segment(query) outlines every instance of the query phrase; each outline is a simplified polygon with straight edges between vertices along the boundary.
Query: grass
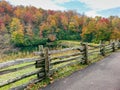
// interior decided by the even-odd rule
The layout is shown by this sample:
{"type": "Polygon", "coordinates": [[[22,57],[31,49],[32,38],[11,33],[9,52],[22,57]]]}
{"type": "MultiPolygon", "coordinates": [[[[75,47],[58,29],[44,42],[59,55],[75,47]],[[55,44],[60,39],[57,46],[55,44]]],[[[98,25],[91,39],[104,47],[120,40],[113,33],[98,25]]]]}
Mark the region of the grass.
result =
{"type": "MultiPolygon", "coordinates": [[[[69,66],[64,67],[66,68],[60,69],[60,70],[55,72],[52,76],[43,80],[42,82],[35,84],[31,87],[28,86],[28,90],[37,90],[46,86],[49,84],[50,84],[59,79],[61,79],[70,75],[75,72],[79,70],[81,70],[88,66],[89,65],[98,61],[102,59],[103,57],[104,59],[104,57],[97,54],[93,54],[95,55],[89,57],[90,59],[97,58],[95,59],[90,61],[89,59],[89,64],[88,65],[84,65],[79,63],[75,65],[69,66]]],[[[58,65],[55,66],[58,67],[58,65]]],[[[66,64],[65,62],[64,64],[66,64]]],[[[61,65],[63,65],[62,63],[61,65]]]]}
{"type": "Polygon", "coordinates": [[[85,68],[90,65],[90,64],[95,63],[101,60],[111,54],[112,53],[107,53],[106,56],[101,56],[100,54],[94,53],[94,55],[89,56],[89,64],[88,65],[84,65],[79,63],[77,65],[67,66],[65,68],[61,69],[53,74],[51,77],[45,79],[39,83],[35,84],[31,87],[27,86],[29,87],[26,89],[31,90],[37,90],[46,86],[49,84],[50,84],[56,81],[57,80],[67,77],[73,73],[79,70],[81,70],[85,68]]]}
{"type": "MultiPolygon", "coordinates": [[[[16,77],[18,77],[24,74],[29,73],[38,69],[35,68],[35,66],[21,70],[19,70],[19,71],[6,74],[0,75],[0,83],[6,82],[6,80],[10,80],[16,77]]],[[[22,84],[24,84],[37,77],[35,76],[37,75],[33,75],[33,76],[23,79],[11,84],[5,86],[0,88],[0,90],[8,90],[13,87],[18,86],[22,84]]],[[[9,67],[10,68],[3,69],[0,71],[14,68],[16,68],[20,67],[25,66],[33,63],[24,63],[26,64],[22,64],[9,67]]]]}
{"type": "MultiPolygon", "coordinates": [[[[35,67],[31,67],[29,68],[15,72],[9,73],[4,75],[0,75],[0,83],[5,82],[7,80],[11,79],[15,77],[22,76],[20,75],[24,74],[28,72],[31,72],[36,70],[35,67]]],[[[28,53],[22,53],[20,52],[16,54],[13,53],[8,55],[5,55],[1,56],[0,61],[0,62],[4,62],[17,59],[20,58],[27,58],[35,56],[31,53],[27,52],[28,53]]],[[[5,86],[0,88],[0,90],[8,90],[12,87],[18,86],[27,82],[31,80],[32,79],[38,77],[35,75],[30,77],[29,77],[16,82],[5,86]]],[[[10,67],[5,69],[1,69],[0,71],[9,69],[21,67],[32,63],[26,63],[22,64],[13,66],[10,67]]],[[[57,55],[57,56],[61,54],[57,54],[52,56],[52,57],[56,56],[57,55]]],[[[67,52],[63,53],[63,54],[67,54],[65,53],[67,52]]]]}
{"type": "MultiPolygon", "coordinates": [[[[70,75],[74,72],[82,69],[88,66],[89,65],[83,65],[79,63],[77,65],[67,66],[63,69],[61,69],[58,71],[54,72],[54,74],[50,77],[43,80],[39,83],[35,84],[30,84],[27,88],[27,90],[37,90],[39,88],[44,87],[49,84],[52,83],[57,80],[65,77],[70,75]]],[[[35,67],[30,67],[30,68],[22,70],[18,71],[20,72],[15,72],[8,74],[4,75],[0,75],[0,82],[3,82],[14,77],[21,75],[27,72],[30,72],[36,70],[35,67]]],[[[14,87],[20,85],[29,81],[32,79],[38,77],[35,75],[30,77],[29,77],[16,82],[1,88],[0,89],[1,90],[8,90],[12,87],[14,87]]],[[[3,59],[3,57],[1,60],[0,58],[0,62],[2,60],[3,63],[3,60],[6,61],[11,59],[15,59],[19,57],[19,58],[32,57],[35,55],[28,53],[30,54],[25,55],[27,54],[19,53],[21,54],[18,54],[10,56],[9,55],[3,59]]],[[[80,42],[79,41],[75,42],[77,41],[69,41],[63,40],[59,42],[62,42],[60,43],[64,45],[64,44],[68,45],[68,47],[76,46],[80,46],[80,42]]],[[[89,60],[89,64],[96,62],[99,60],[100,60],[104,57],[97,55],[99,54],[93,54],[95,55],[91,55],[89,58],[92,60],[89,60]],[[93,59],[95,58],[97,57],[97,59],[93,59]]],[[[65,55],[76,52],[78,52],[78,49],[77,51],[75,50],[73,51],[65,52],[61,54],[57,53],[59,54],[55,54],[51,56],[53,57],[65,55]]],[[[5,69],[15,68],[24,66],[31,63],[24,63],[26,64],[16,65],[5,69]]],[[[65,64],[60,64],[55,66],[54,68],[55,68],[62,65],[66,64],[68,63],[63,63],[65,64]]],[[[92,44],[91,42],[91,45],[95,45],[97,44],[92,44]]]]}
{"type": "Polygon", "coordinates": [[[67,77],[73,73],[79,70],[81,70],[85,68],[92,63],[94,63],[102,59],[104,57],[100,57],[100,58],[94,60],[87,65],[85,65],[78,63],[77,65],[67,66],[65,68],[61,69],[60,70],[55,72],[52,76],[43,80],[42,82],[35,84],[31,87],[28,86],[27,90],[37,90],[46,86],[49,84],[50,84],[57,80],[67,77]]]}
{"type": "MultiPolygon", "coordinates": [[[[57,41],[59,42],[61,46],[71,47],[80,46],[81,42],[79,41],[74,41],[70,40],[72,41],[66,40],[59,40],[61,41],[57,41]]],[[[87,44],[95,46],[99,44],[89,43],[87,44]]],[[[85,43],[84,41],[83,43],[85,43]]]]}
{"type": "Polygon", "coordinates": [[[8,61],[13,60],[20,58],[27,58],[34,57],[33,53],[25,52],[19,52],[17,53],[13,53],[9,54],[5,55],[7,54],[1,55],[0,56],[0,63],[8,61]]]}
{"type": "Polygon", "coordinates": [[[73,47],[78,46],[80,45],[80,41],[73,41],[63,40],[61,40],[57,42],[60,42],[60,44],[68,47],[72,47],[75,46],[73,47]]]}
{"type": "Polygon", "coordinates": [[[65,68],[55,72],[51,77],[45,79],[39,83],[35,84],[31,87],[28,86],[27,90],[38,90],[40,88],[47,86],[47,85],[52,83],[57,80],[68,76],[72,74],[74,72],[82,69],[86,67],[88,65],[83,65],[79,63],[79,64],[65,67],[65,68]]]}

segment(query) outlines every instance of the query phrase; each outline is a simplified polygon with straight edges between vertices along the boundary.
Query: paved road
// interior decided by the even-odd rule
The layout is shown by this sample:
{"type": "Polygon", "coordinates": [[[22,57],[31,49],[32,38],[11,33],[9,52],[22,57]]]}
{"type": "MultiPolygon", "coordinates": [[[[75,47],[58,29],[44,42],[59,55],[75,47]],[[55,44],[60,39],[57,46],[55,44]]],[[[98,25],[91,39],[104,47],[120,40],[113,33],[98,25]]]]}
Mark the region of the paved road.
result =
{"type": "Polygon", "coordinates": [[[52,84],[51,84],[41,90],[120,90],[120,52],[115,52],[117,53],[114,53],[101,61],[98,62],[93,64],[86,68],[84,70],[78,71],[74,73],[68,77],[57,81],[52,84]]]}

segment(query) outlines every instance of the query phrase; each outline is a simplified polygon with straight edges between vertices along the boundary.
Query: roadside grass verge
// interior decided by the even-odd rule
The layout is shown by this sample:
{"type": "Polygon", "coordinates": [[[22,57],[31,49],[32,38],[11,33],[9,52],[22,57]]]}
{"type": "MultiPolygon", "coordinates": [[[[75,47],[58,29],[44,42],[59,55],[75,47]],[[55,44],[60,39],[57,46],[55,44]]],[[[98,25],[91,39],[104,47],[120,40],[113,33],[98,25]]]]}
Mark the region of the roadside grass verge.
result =
{"type": "MultiPolygon", "coordinates": [[[[68,76],[75,72],[76,71],[83,69],[89,65],[103,59],[104,57],[100,55],[95,53],[94,55],[90,55],[89,58],[89,63],[88,65],[84,65],[80,63],[70,66],[67,66],[62,69],[61,69],[58,71],[54,72],[54,74],[48,78],[47,78],[36,84],[31,84],[25,89],[28,90],[38,90],[40,88],[44,87],[49,84],[52,83],[57,80],[68,76]]],[[[30,68],[23,70],[18,71],[20,72],[13,72],[9,74],[7,74],[3,76],[4,75],[0,75],[0,82],[6,81],[7,80],[11,78],[11,77],[15,77],[21,75],[25,73],[34,71],[36,70],[35,67],[30,67],[30,68]]],[[[1,88],[0,89],[1,90],[8,90],[12,87],[18,86],[27,82],[28,82],[34,78],[37,78],[37,75],[36,75],[29,77],[16,82],[1,88]]],[[[77,41],[64,41],[64,40],[61,42],[66,43],[73,43],[70,45],[76,46],[80,46],[80,42],[79,41],[75,42],[77,41]]],[[[71,51],[69,52],[65,52],[61,54],[56,54],[52,55],[52,57],[66,55],[64,54],[68,54],[76,52],[77,51],[72,51],[71,53],[71,51]]],[[[31,54],[26,55],[20,54],[19,56],[23,58],[26,57],[32,57],[35,55],[31,54]]],[[[30,64],[28,63],[26,64],[24,64],[13,66],[7,69],[15,68],[27,65],[28,64],[30,64]]],[[[6,59],[10,57],[10,58],[14,58],[14,59],[18,58],[17,56],[13,56],[13,57],[8,56],[6,59]]],[[[96,45],[97,47],[97,44],[90,43],[92,44],[90,45],[96,45]]],[[[109,52],[106,56],[110,55],[110,54],[109,52]]],[[[67,63],[62,63],[64,64],[59,64],[62,65],[67,63]]]]}
{"type": "MultiPolygon", "coordinates": [[[[90,60],[89,59],[89,64],[87,65],[79,63],[75,65],[69,66],[64,67],[66,68],[60,69],[60,70],[55,72],[53,75],[48,78],[47,78],[36,84],[32,85],[32,87],[30,86],[28,86],[26,90],[37,90],[46,86],[49,84],[50,84],[56,81],[57,80],[64,78],[79,70],[81,70],[85,68],[93,63],[97,62],[103,59],[104,57],[105,56],[101,56],[97,54],[94,55],[90,57],[90,59],[94,58],[96,59],[90,60]]],[[[110,55],[110,53],[106,55],[106,56],[110,55]]]]}
{"type": "MultiPolygon", "coordinates": [[[[51,77],[47,78],[36,84],[33,84],[31,88],[31,85],[26,88],[26,90],[39,90],[37,89],[41,90],[39,89],[47,86],[47,85],[52,83],[55,82],[55,81],[69,76],[73,73],[79,70],[81,70],[87,67],[92,64],[104,59],[106,57],[112,54],[111,53],[110,51],[109,53],[108,53],[104,56],[99,55],[101,54],[96,54],[89,56],[89,61],[88,59],[89,63],[88,65],[87,65],[79,63],[75,65],[69,66],[64,67],[66,68],[60,69],[60,70],[55,72],[51,77]]],[[[116,50],[119,52],[120,50],[116,50]]]]}

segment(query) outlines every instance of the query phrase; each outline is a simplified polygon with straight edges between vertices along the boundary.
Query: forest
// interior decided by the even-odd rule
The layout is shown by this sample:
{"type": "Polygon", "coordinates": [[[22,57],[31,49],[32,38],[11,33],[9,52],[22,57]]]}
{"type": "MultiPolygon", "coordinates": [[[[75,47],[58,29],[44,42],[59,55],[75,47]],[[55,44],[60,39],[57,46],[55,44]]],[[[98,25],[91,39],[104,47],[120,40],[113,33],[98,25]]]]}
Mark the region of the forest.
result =
{"type": "Polygon", "coordinates": [[[101,40],[109,41],[111,39],[116,39],[120,38],[120,18],[117,16],[111,16],[107,18],[98,16],[94,17],[96,18],[89,17],[83,14],[78,13],[75,11],[70,10],[66,11],[65,11],[43,10],[42,8],[38,8],[31,6],[14,6],[12,5],[8,2],[4,0],[0,1],[0,42],[6,41],[8,43],[18,47],[33,46],[43,44],[41,45],[45,45],[48,42],[52,42],[58,40],[77,40],[87,42],[93,42],[97,43],[101,40]]]}

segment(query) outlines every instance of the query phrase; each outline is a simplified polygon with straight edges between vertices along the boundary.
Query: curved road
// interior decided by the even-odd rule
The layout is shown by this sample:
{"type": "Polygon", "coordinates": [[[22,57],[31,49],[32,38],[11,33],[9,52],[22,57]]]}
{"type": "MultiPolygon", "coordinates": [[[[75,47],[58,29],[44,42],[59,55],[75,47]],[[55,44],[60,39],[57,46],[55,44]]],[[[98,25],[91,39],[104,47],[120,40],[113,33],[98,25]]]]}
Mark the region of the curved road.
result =
{"type": "Polygon", "coordinates": [[[44,88],[41,90],[120,90],[120,52],[116,52],[102,60],[98,62],[93,64],[82,70],[76,72],[71,75],[70,76],[60,80],[58,80],[44,88]]]}

